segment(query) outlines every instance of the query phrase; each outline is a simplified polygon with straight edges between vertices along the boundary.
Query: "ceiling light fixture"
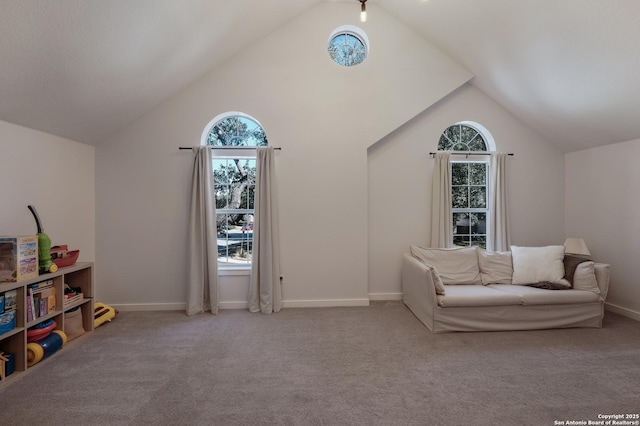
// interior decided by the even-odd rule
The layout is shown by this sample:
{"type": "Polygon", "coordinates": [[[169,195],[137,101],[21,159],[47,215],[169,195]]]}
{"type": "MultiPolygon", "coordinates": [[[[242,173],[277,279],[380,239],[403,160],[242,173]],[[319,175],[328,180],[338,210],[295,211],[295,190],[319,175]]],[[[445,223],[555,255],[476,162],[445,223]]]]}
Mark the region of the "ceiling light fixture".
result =
{"type": "Polygon", "coordinates": [[[367,18],[366,5],[366,1],[368,0],[359,0],[361,3],[361,8],[360,19],[362,23],[366,22],[367,18]]]}

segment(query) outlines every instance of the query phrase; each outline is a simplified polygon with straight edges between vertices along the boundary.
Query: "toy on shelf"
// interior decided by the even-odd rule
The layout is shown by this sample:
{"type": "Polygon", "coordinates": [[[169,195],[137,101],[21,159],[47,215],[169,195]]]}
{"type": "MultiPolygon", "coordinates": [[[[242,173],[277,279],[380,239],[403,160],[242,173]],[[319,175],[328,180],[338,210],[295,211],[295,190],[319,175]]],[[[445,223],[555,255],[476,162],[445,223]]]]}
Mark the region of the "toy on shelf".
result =
{"type": "Polygon", "coordinates": [[[29,235],[27,236],[6,236],[0,237],[0,282],[17,282],[36,277],[38,276],[38,239],[36,235],[29,235]]]}
{"type": "Polygon", "coordinates": [[[68,245],[57,245],[51,248],[51,253],[52,261],[59,267],[66,267],[75,264],[79,256],[79,250],[68,250],[68,245]]]}
{"type": "Polygon", "coordinates": [[[57,324],[53,319],[49,319],[29,328],[27,331],[27,342],[35,341],[48,335],[53,330],[56,328],[57,324]]]}
{"type": "Polygon", "coordinates": [[[61,348],[67,341],[67,335],[61,330],[54,330],[45,337],[33,342],[27,343],[27,366],[30,367],[36,364],[45,358],[51,355],[61,348]]]}
{"type": "Polygon", "coordinates": [[[36,222],[38,234],[37,233],[38,241],[38,253],[39,267],[41,272],[55,272],[58,270],[58,266],[52,262],[50,250],[51,250],[51,240],[48,235],[43,232],[40,220],[36,210],[34,206],[30,205],[27,207],[33,215],[36,222]]]}

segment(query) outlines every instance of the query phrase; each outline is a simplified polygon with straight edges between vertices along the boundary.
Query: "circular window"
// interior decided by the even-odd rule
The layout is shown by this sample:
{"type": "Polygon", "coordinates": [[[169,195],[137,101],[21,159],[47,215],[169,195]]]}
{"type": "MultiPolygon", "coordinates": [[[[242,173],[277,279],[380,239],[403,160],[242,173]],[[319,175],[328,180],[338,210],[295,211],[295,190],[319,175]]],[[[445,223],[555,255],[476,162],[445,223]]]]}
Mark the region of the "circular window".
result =
{"type": "Polygon", "coordinates": [[[342,66],[353,66],[362,63],[365,59],[369,50],[369,44],[367,36],[360,28],[350,25],[346,25],[336,28],[330,35],[328,46],[328,51],[330,56],[333,61],[342,66]]]}

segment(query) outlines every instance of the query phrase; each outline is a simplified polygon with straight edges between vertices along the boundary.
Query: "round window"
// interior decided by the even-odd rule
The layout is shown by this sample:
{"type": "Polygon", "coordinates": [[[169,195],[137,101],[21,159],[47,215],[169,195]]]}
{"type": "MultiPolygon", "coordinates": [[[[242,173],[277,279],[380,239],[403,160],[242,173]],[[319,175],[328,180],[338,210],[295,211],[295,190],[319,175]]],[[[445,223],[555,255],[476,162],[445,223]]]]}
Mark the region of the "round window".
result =
{"type": "Polygon", "coordinates": [[[328,45],[328,51],[331,58],[334,62],[342,66],[352,66],[357,65],[363,62],[367,56],[369,49],[369,44],[367,36],[360,28],[350,25],[347,25],[336,28],[331,34],[328,45]]]}

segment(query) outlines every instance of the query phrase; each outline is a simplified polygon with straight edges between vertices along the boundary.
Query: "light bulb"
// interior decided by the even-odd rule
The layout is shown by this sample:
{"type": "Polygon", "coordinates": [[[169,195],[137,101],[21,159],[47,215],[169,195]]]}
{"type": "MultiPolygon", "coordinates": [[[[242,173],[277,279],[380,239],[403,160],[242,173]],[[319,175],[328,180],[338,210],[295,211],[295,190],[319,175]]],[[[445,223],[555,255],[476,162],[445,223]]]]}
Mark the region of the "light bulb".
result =
{"type": "Polygon", "coordinates": [[[364,1],[361,2],[361,8],[360,21],[364,23],[367,19],[367,15],[366,10],[365,1],[364,1]]]}

